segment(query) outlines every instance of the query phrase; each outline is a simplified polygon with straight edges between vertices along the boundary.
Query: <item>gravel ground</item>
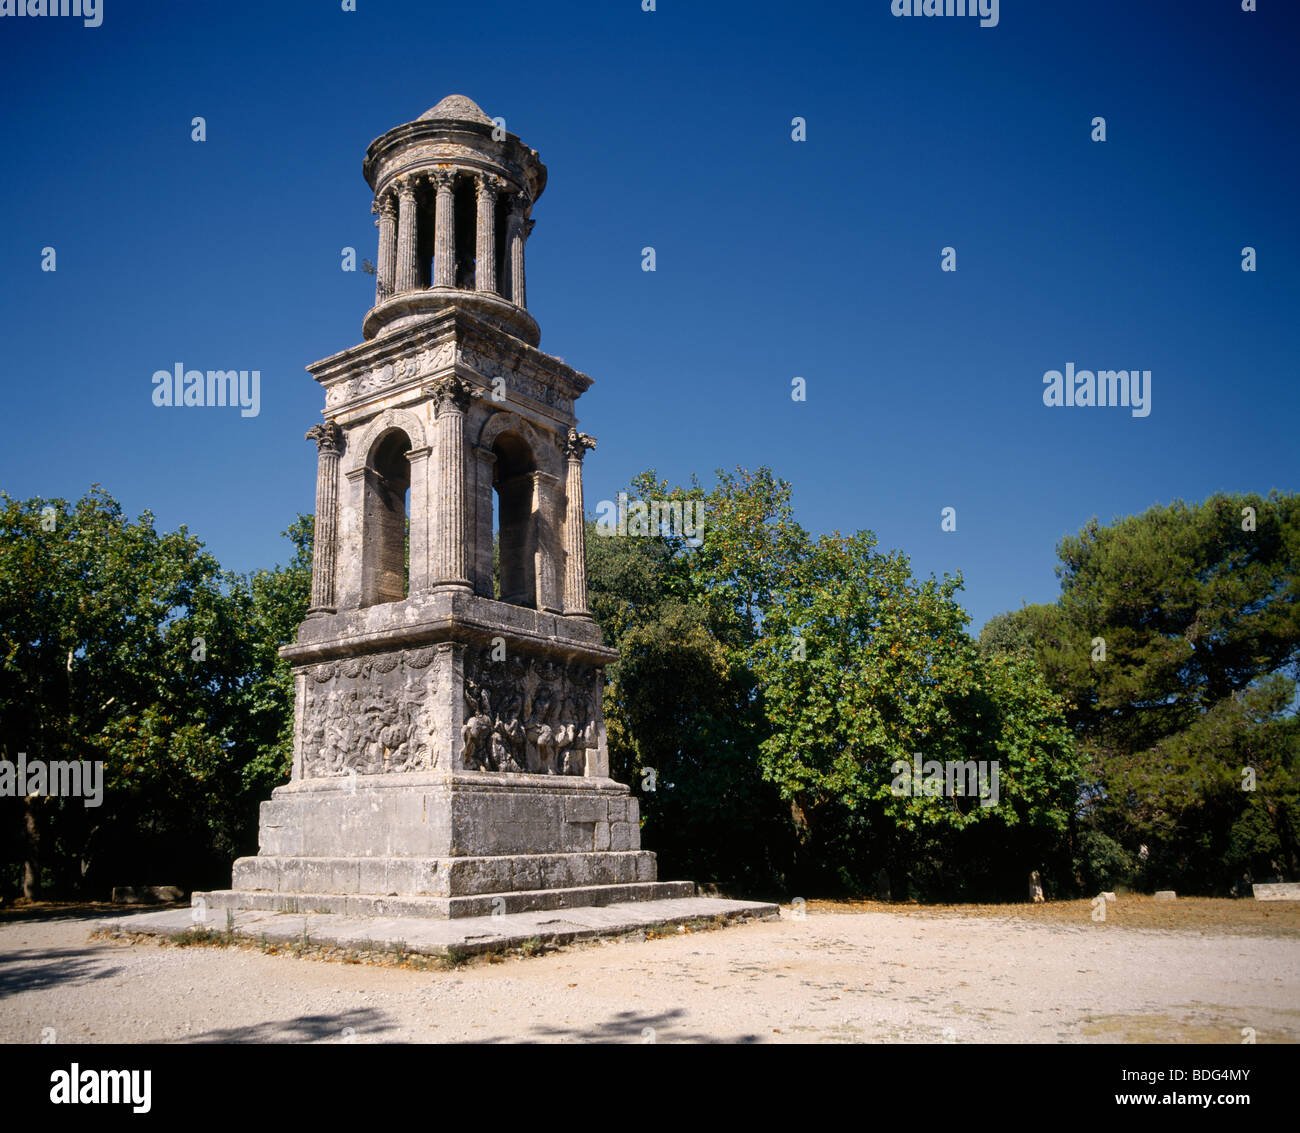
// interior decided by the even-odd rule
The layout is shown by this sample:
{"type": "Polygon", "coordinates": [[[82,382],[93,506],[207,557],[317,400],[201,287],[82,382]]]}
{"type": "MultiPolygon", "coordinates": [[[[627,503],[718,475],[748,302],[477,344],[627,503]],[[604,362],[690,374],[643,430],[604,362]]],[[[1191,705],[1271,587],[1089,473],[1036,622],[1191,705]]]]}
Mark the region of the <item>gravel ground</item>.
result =
{"type": "Polygon", "coordinates": [[[599,944],[539,956],[426,971],[268,955],[256,948],[179,947],[88,939],[101,910],[9,919],[0,924],[0,1041],[9,1042],[585,1042],[1240,1042],[1245,1027],[1261,1042],[1300,1042],[1300,943],[1289,937],[1045,922],[1027,918],[924,911],[819,912],[814,905],[800,918],[783,908],[781,920],[648,940],[599,944]]]}

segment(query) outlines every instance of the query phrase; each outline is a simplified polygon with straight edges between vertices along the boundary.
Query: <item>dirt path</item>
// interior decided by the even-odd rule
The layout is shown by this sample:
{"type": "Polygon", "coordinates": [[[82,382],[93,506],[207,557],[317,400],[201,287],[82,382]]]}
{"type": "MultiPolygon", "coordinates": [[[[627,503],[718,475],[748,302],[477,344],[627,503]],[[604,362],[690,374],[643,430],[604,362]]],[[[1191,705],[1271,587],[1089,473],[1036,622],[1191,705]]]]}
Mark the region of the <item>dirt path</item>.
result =
{"type": "Polygon", "coordinates": [[[955,913],[874,911],[819,912],[814,905],[802,920],[783,909],[782,920],[647,941],[596,945],[537,957],[432,971],[324,962],[246,949],[165,947],[88,939],[89,926],[102,913],[0,922],[0,1042],[128,1042],[218,1041],[357,1042],[544,1041],[699,1042],[1049,1042],[1127,1041],[1242,1042],[1242,1028],[1253,1028],[1258,1042],[1300,1042],[1300,941],[1287,937],[1076,924],[955,913]]]}

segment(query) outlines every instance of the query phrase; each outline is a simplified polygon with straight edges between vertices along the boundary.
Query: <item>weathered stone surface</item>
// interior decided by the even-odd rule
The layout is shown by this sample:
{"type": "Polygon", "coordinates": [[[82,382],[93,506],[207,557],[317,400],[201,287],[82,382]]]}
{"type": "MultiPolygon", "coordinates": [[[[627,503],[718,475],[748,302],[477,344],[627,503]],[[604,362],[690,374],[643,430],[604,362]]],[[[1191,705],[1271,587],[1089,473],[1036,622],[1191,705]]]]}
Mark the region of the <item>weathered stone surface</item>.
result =
{"type": "Polygon", "coordinates": [[[141,904],[172,903],[184,900],[184,893],[180,888],[173,886],[125,886],[113,888],[111,892],[111,903],[132,905],[141,904]]]}
{"type": "Polygon", "coordinates": [[[526,309],[525,246],[547,174],[536,154],[512,135],[494,138],[492,122],[469,100],[456,96],[372,143],[364,165],[379,222],[376,298],[363,329],[366,341],[308,367],[324,391],[326,419],[307,432],[317,447],[317,501],[311,606],[294,643],[280,650],[294,670],[295,702],[292,776],[260,809],[259,854],[234,863],[232,890],[195,895],[204,913],[245,909],[346,915],[463,918],[495,912],[658,900],[691,892],[690,882],[659,883],[653,854],[641,849],[639,804],[611,777],[602,705],[603,669],[616,658],[587,610],[582,462],[597,441],[578,431],[574,405],[593,380],[538,348],[540,330],[526,309]]]}
{"type": "MultiPolygon", "coordinates": [[[[603,937],[619,936],[664,925],[703,922],[718,925],[779,918],[776,904],[695,897],[675,897],[648,901],[448,919],[394,915],[307,914],[289,914],[266,910],[232,911],[229,926],[235,937],[276,942],[301,941],[306,935],[307,943],[357,949],[399,948],[410,953],[430,955],[466,955],[496,952],[531,944],[563,945],[603,937]]],[[[115,933],[137,933],[176,937],[194,930],[193,910],[184,909],[158,913],[125,914],[100,922],[97,927],[115,933]]],[[[210,918],[212,931],[226,932],[228,920],[224,911],[210,918]]]]}
{"type": "Polygon", "coordinates": [[[1176,891],[1165,890],[1167,891],[1158,891],[1153,895],[1156,900],[1176,900],[1176,891]]]}
{"type": "Polygon", "coordinates": [[[1273,883],[1271,884],[1254,884],[1252,888],[1255,899],[1265,901],[1300,900],[1300,883],[1273,883]]]}
{"type": "Polygon", "coordinates": [[[250,909],[298,914],[313,913],[364,916],[392,916],[454,918],[484,916],[499,912],[509,913],[690,897],[696,893],[692,882],[667,882],[646,881],[478,894],[457,896],[352,894],[333,891],[275,892],[237,889],[195,893],[192,898],[193,906],[203,914],[198,922],[216,926],[227,910],[250,909]]]}
{"type": "Polygon", "coordinates": [[[234,864],[233,889],[277,893],[315,893],[453,896],[548,888],[566,888],[621,884],[654,880],[654,855],[641,850],[612,853],[537,854],[448,858],[285,858],[260,856],[240,859],[234,864]]]}

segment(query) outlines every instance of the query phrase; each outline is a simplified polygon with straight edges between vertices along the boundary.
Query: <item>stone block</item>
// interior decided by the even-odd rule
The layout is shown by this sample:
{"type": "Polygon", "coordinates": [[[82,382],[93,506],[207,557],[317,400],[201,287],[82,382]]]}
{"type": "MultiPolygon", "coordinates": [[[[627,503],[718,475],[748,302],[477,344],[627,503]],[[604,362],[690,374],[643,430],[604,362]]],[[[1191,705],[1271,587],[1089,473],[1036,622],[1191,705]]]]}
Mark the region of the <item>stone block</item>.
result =
{"type": "Polygon", "coordinates": [[[275,891],[279,886],[279,871],[277,863],[274,859],[258,857],[248,857],[239,859],[234,863],[232,881],[233,887],[237,889],[245,889],[275,891]]]}
{"type": "Polygon", "coordinates": [[[1176,899],[1176,892],[1171,890],[1167,890],[1163,891],[1157,891],[1154,895],[1155,900],[1167,900],[1171,901],[1176,899]]]}
{"type": "Polygon", "coordinates": [[[617,851],[635,850],[639,848],[639,830],[631,824],[625,822],[610,824],[610,849],[617,851]]]}
{"type": "Polygon", "coordinates": [[[377,858],[360,858],[358,862],[358,893],[367,894],[386,894],[397,891],[390,887],[389,866],[389,859],[377,858]]]}
{"type": "Polygon", "coordinates": [[[173,886],[123,886],[111,888],[111,901],[115,904],[151,904],[180,902],[184,900],[184,893],[180,888],[173,886]]]}
{"type": "Polygon", "coordinates": [[[1273,883],[1271,884],[1254,884],[1252,888],[1255,899],[1265,901],[1290,901],[1300,900],[1300,883],[1273,883]]]}
{"type": "Polygon", "coordinates": [[[609,816],[609,801],[601,797],[580,796],[564,800],[564,821],[572,823],[595,823],[606,821],[609,816]]]}

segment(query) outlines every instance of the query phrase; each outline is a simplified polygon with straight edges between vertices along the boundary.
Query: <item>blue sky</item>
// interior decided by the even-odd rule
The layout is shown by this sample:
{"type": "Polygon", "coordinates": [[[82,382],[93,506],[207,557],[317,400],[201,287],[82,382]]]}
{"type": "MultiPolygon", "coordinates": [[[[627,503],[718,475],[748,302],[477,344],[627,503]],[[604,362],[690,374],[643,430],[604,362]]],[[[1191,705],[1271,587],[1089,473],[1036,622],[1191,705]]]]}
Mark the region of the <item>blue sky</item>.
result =
{"type": "Polygon", "coordinates": [[[247,570],[288,558],[279,532],[314,503],[315,449],[302,435],[320,416],[324,398],[303,366],[358,342],[374,278],[339,270],[343,246],[373,260],[376,236],[360,164],[368,141],[458,91],[538,149],[551,174],[528,248],[528,296],[546,348],[596,379],[578,414],[600,443],[586,465],[589,509],[650,466],[670,480],[765,464],[793,483],[798,519],[813,532],[867,528],[910,555],[917,574],[962,572],[975,629],[996,612],[1056,595],[1054,544],[1096,514],[1104,521],[1178,498],[1300,487],[1297,435],[1299,89],[1295,66],[1300,4],[1271,0],[1244,14],[1237,0],[1153,3],[1002,0],[997,28],[958,18],[894,18],[888,0],[796,4],[662,0],[650,14],[636,1],[465,4],[287,0],[274,4],[105,0],[100,28],[61,18],[0,18],[0,100],[7,175],[0,179],[0,361],[11,431],[0,453],[0,486],[11,495],[77,498],[99,481],[133,514],[151,508],[163,528],[187,524],[230,569],[247,570]],[[261,370],[261,411],[155,408],[150,375],[175,366],[261,370]],[[1079,368],[1152,370],[1152,410],[1044,407],[1042,375],[1073,361],[1079,368]],[[956,248],[958,272],[940,272],[942,247],[956,248]],[[941,508],[957,508],[957,532],[940,531],[941,508]],[[1106,117],[1108,141],[1090,141],[1093,116],[1106,117]],[[1240,271],[1245,245],[1257,248],[1258,272],[1240,271]],[[190,140],[193,116],[207,119],[208,141],[190,140]],[[792,377],[807,379],[807,402],[790,400],[792,377]],[[645,245],[657,249],[657,272],[640,270],[645,245]],[[43,247],[56,248],[57,272],[41,272],[43,247]],[[807,142],[791,140],[793,117],[807,119],[807,142]]]}

